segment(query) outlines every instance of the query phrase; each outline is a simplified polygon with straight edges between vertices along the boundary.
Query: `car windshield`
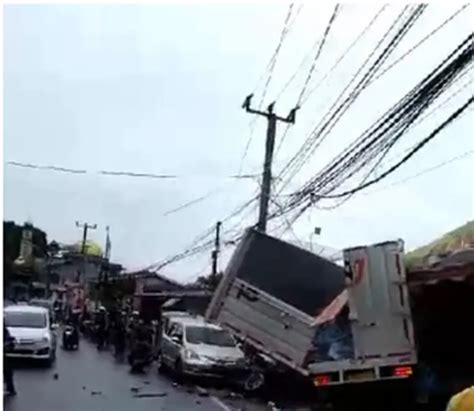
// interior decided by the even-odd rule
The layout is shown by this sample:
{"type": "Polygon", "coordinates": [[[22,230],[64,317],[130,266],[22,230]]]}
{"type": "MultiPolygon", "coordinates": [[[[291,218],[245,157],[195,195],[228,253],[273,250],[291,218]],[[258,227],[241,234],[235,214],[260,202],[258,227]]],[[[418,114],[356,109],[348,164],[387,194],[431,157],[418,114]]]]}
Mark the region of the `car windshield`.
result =
{"type": "Polygon", "coordinates": [[[203,344],[220,346],[227,347],[233,347],[236,345],[234,340],[230,334],[227,331],[209,327],[197,326],[190,326],[186,328],[186,339],[188,343],[195,344],[203,344]]]}
{"type": "Polygon", "coordinates": [[[47,324],[46,323],[46,314],[39,312],[5,312],[4,321],[5,319],[5,325],[8,327],[41,328],[45,328],[47,324]]]}

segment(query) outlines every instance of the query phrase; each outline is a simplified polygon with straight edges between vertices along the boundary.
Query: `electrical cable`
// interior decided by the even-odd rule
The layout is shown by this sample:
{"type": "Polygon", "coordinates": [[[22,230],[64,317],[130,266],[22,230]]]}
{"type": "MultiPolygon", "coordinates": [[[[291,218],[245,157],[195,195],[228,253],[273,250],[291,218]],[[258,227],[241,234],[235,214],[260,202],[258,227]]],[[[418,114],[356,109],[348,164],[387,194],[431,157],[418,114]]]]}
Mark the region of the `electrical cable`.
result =
{"type": "MultiPolygon", "coordinates": [[[[276,47],[274,51],[267,67],[267,79],[264,86],[258,108],[260,110],[266,97],[269,85],[272,79],[278,56],[284,41],[290,29],[289,24],[293,11],[294,3],[292,2],[289,6],[282,30],[276,47]]],[[[254,133],[257,120],[256,118],[252,119],[250,127],[251,127],[250,133],[245,146],[243,154],[241,158],[239,169],[239,174],[241,174],[243,167],[244,162],[248,153],[250,146],[254,133]]]]}
{"type": "Polygon", "coordinates": [[[436,27],[431,31],[404,53],[394,61],[386,68],[379,73],[372,81],[373,83],[385,74],[415,50],[419,47],[440,30],[444,27],[456,17],[470,5],[466,4],[459,9],[453,14],[442,22],[441,24],[436,27]]]}
{"type": "Polygon", "coordinates": [[[297,100],[296,107],[300,107],[304,95],[315,71],[316,65],[329,35],[329,33],[334,22],[339,13],[341,7],[340,4],[336,4],[334,8],[333,12],[326,27],[324,34],[317,51],[314,57],[312,64],[308,73],[302,89],[297,100]]]}
{"type": "Polygon", "coordinates": [[[398,30],[385,48],[372,64],[366,73],[341,104],[339,104],[340,101],[365,67],[390,34],[403,18],[405,13],[409,10],[410,6],[405,6],[388,29],[372,51],[338,97],[324,117],[310,134],[301,147],[280,172],[280,177],[288,173],[291,168],[294,168],[286,182],[282,184],[281,191],[299,170],[307,158],[312,155],[315,150],[340,119],[366,86],[370,79],[403,37],[412,26],[414,22],[424,10],[423,6],[416,7],[398,30]],[[329,130],[324,134],[322,133],[327,129],[329,130]],[[315,146],[319,139],[319,144],[315,146]],[[319,133],[315,131],[319,129],[319,133]]]}
{"type": "MultiPolygon", "coordinates": [[[[407,124],[421,114],[428,105],[427,101],[432,102],[450,84],[456,80],[456,76],[460,79],[459,73],[472,63],[472,33],[434,70],[416,87],[395,106],[394,108],[406,106],[398,115],[398,117],[393,117],[400,109],[394,110],[393,108],[387,113],[372,127],[361,136],[366,138],[375,132],[367,135],[369,131],[375,127],[382,128],[378,135],[381,143],[379,151],[383,151],[392,140],[380,140],[389,129],[384,130],[382,126],[392,117],[399,120],[404,119],[402,125],[406,131],[407,124]],[[449,62],[457,52],[459,54],[453,61],[449,62]],[[411,114],[409,112],[414,109],[416,110],[411,114]],[[405,105],[412,100],[408,106],[405,105]],[[467,46],[466,50],[461,50],[467,46]]],[[[376,140],[369,141],[369,145],[364,146],[344,163],[340,161],[348,157],[348,150],[355,150],[355,143],[361,144],[360,137],[340,154],[340,160],[336,159],[314,178],[312,183],[305,184],[302,189],[291,195],[291,199],[285,206],[285,211],[289,212],[304,201],[305,197],[309,197],[310,205],[320,198],[325,198],[321,195],[313,194],[319,192],[325,194],[333,190],[343,182],[341,181],[336,185],[329,186],[328,174],[332,169],[332,175],[344,175],[344,171],[351,163],[356,164],[353,160],[362,159],[361,154],[374,144],[376,140]]],[[[278,217],[280,213],[273,212],[271,218],[278,217]]],[[[398,136],[391,131],[389,137],[398,136]]],[[[402,130],[400,124],[397,129],[402,130]]]]}
{"type": "Polygon", "coordinates": [[[369,30],[382,13],[387,7],[387,4],[384,4],[364,28],[359,34],[340,56],[333,65],[326,73],[321,79],[309,92],[303,102],[307,102],[312,94],[321,86],[324,82],[334,71],[341,62],[346,58],[349,53],[361,39],[369,30]]]}
{"type": "MultiPolygon", "coordinates": [[[[387,5],[383,5],[379,10],[354,40],[345,50],[323,77],[314,88],[310,91],[305,100],[305,103],[309,98],[320,86],[327,78],[331,74],[332,74],[337,67],[353,48],[368,31],[372,26],[385,9],[386,9],[387,5]]],[[[277,156],[288,133],[290,128],[288,123],[277,147],[275,156],[276,154],[277,156]]],[[[283,93],[296,76],[297,72],[295,72],[280,92],[277,98],[278,99],[283,93]]],[[[300,70],[305,60],[307,59],[308,55],[307,55],[302,62],[299,67],[297,71],[300,70]]],[[[312,47],[315,48],[316,44],[312,47]]]]}
{"type": "MultiPolygon", "coordinates": [[[[348,152],[355,149],[356,144],[360,144],[363,139],[367,139],[371,135],[373,135],[374,131],[381,128],[381,127],[387,129],[388,125],[393,123],[394,119],[401,118],[402,113],[398,107],[407,103],[417,90],[421,90],[424,85],[426,90],[430,83],[429,82],[436,78],[437,71],[439,72],[444,64],[457,52],[464,46],[471,43],[472,35],[470,35],[433,71],[414,89],[410,92],[398,103],[376,122],[370,129],[365,132],[339,155],[339,160],[335,160],[320,173],[328,175],[329,171],[333,174],[341,174],[335,167],[341,164],[342,160],[347,159],[348,152]],[[399,111],[398,117],[394,116],[399,111]],[[389,120],[392,123],[388,123],[389,120]]],[[[463,58],[464,65],[472,60],[472,44],[471,48],[466,51],[463,58]]],[[[422,92],[420,96],[421,98],[424,94],[422,92]]],[[[405,112],[407,112],[407,108],[405,108],[405,112]]]]}
{"type": "Polygon", "coordinates": [[[398,162],[385,171],[379,176],[353,189],[344,191],[344,192],[335,194],[322,196],[318,194],[314,194],[319,198],[340,198],[358,192],[380,181],[395,171],[434,138],[445,128],[452,122],[458,118],[474,101],[474,97],[471,97],[466,103],[459,108],[440,125],[431,133],[417,144],[414,149],[407,154],[398,162]]]}

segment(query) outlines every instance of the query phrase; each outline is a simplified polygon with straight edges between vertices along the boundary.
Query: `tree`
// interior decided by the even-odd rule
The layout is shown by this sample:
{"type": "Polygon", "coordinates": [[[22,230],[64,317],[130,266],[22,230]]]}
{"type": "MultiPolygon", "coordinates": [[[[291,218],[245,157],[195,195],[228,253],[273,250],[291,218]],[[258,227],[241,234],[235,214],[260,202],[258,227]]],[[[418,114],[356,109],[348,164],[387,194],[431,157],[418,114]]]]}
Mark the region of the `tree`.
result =
{"type": "Polygon", "coordinates": [[[223,276],[223,272],[219,272],[214,277],[213,273],[206,276],[202,276],[198,277],[196,281],[192,284],[200,288],[205,288],[210,290],[213,291],[216,289],[220,282],[223,276]]]}

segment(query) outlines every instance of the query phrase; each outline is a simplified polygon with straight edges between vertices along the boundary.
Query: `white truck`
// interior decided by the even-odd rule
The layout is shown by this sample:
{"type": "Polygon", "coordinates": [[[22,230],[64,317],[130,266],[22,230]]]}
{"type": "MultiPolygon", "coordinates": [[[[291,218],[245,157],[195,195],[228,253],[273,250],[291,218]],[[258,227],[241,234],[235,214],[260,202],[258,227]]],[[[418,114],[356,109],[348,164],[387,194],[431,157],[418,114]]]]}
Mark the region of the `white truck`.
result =
{"type": "Polygon", "coordinates": [[[404,379],[411,376],[417,359],[403,257],[403,246],[400,240],[344,250],[344,268],[310,252],[250,228],[236,249],[208,308],[205,318],[227,328],[257,351],[311,379],[315,386],[338,385],[349,383],[404,379]]]}

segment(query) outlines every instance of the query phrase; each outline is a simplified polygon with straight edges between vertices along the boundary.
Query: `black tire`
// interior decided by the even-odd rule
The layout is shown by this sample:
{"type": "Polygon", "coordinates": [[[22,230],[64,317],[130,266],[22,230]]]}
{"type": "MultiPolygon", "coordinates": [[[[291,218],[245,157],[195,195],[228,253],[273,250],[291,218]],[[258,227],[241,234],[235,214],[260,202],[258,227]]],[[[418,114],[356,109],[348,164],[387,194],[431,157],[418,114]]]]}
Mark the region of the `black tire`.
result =
{"type": "Polygon", "coordinates": [[[245,391],[250,392],[254,392],[260,389],[265,383],[265,378],[263,373],[257,372],[253,372],[245,379],[244,383],[244,387],[245,391]]]}

